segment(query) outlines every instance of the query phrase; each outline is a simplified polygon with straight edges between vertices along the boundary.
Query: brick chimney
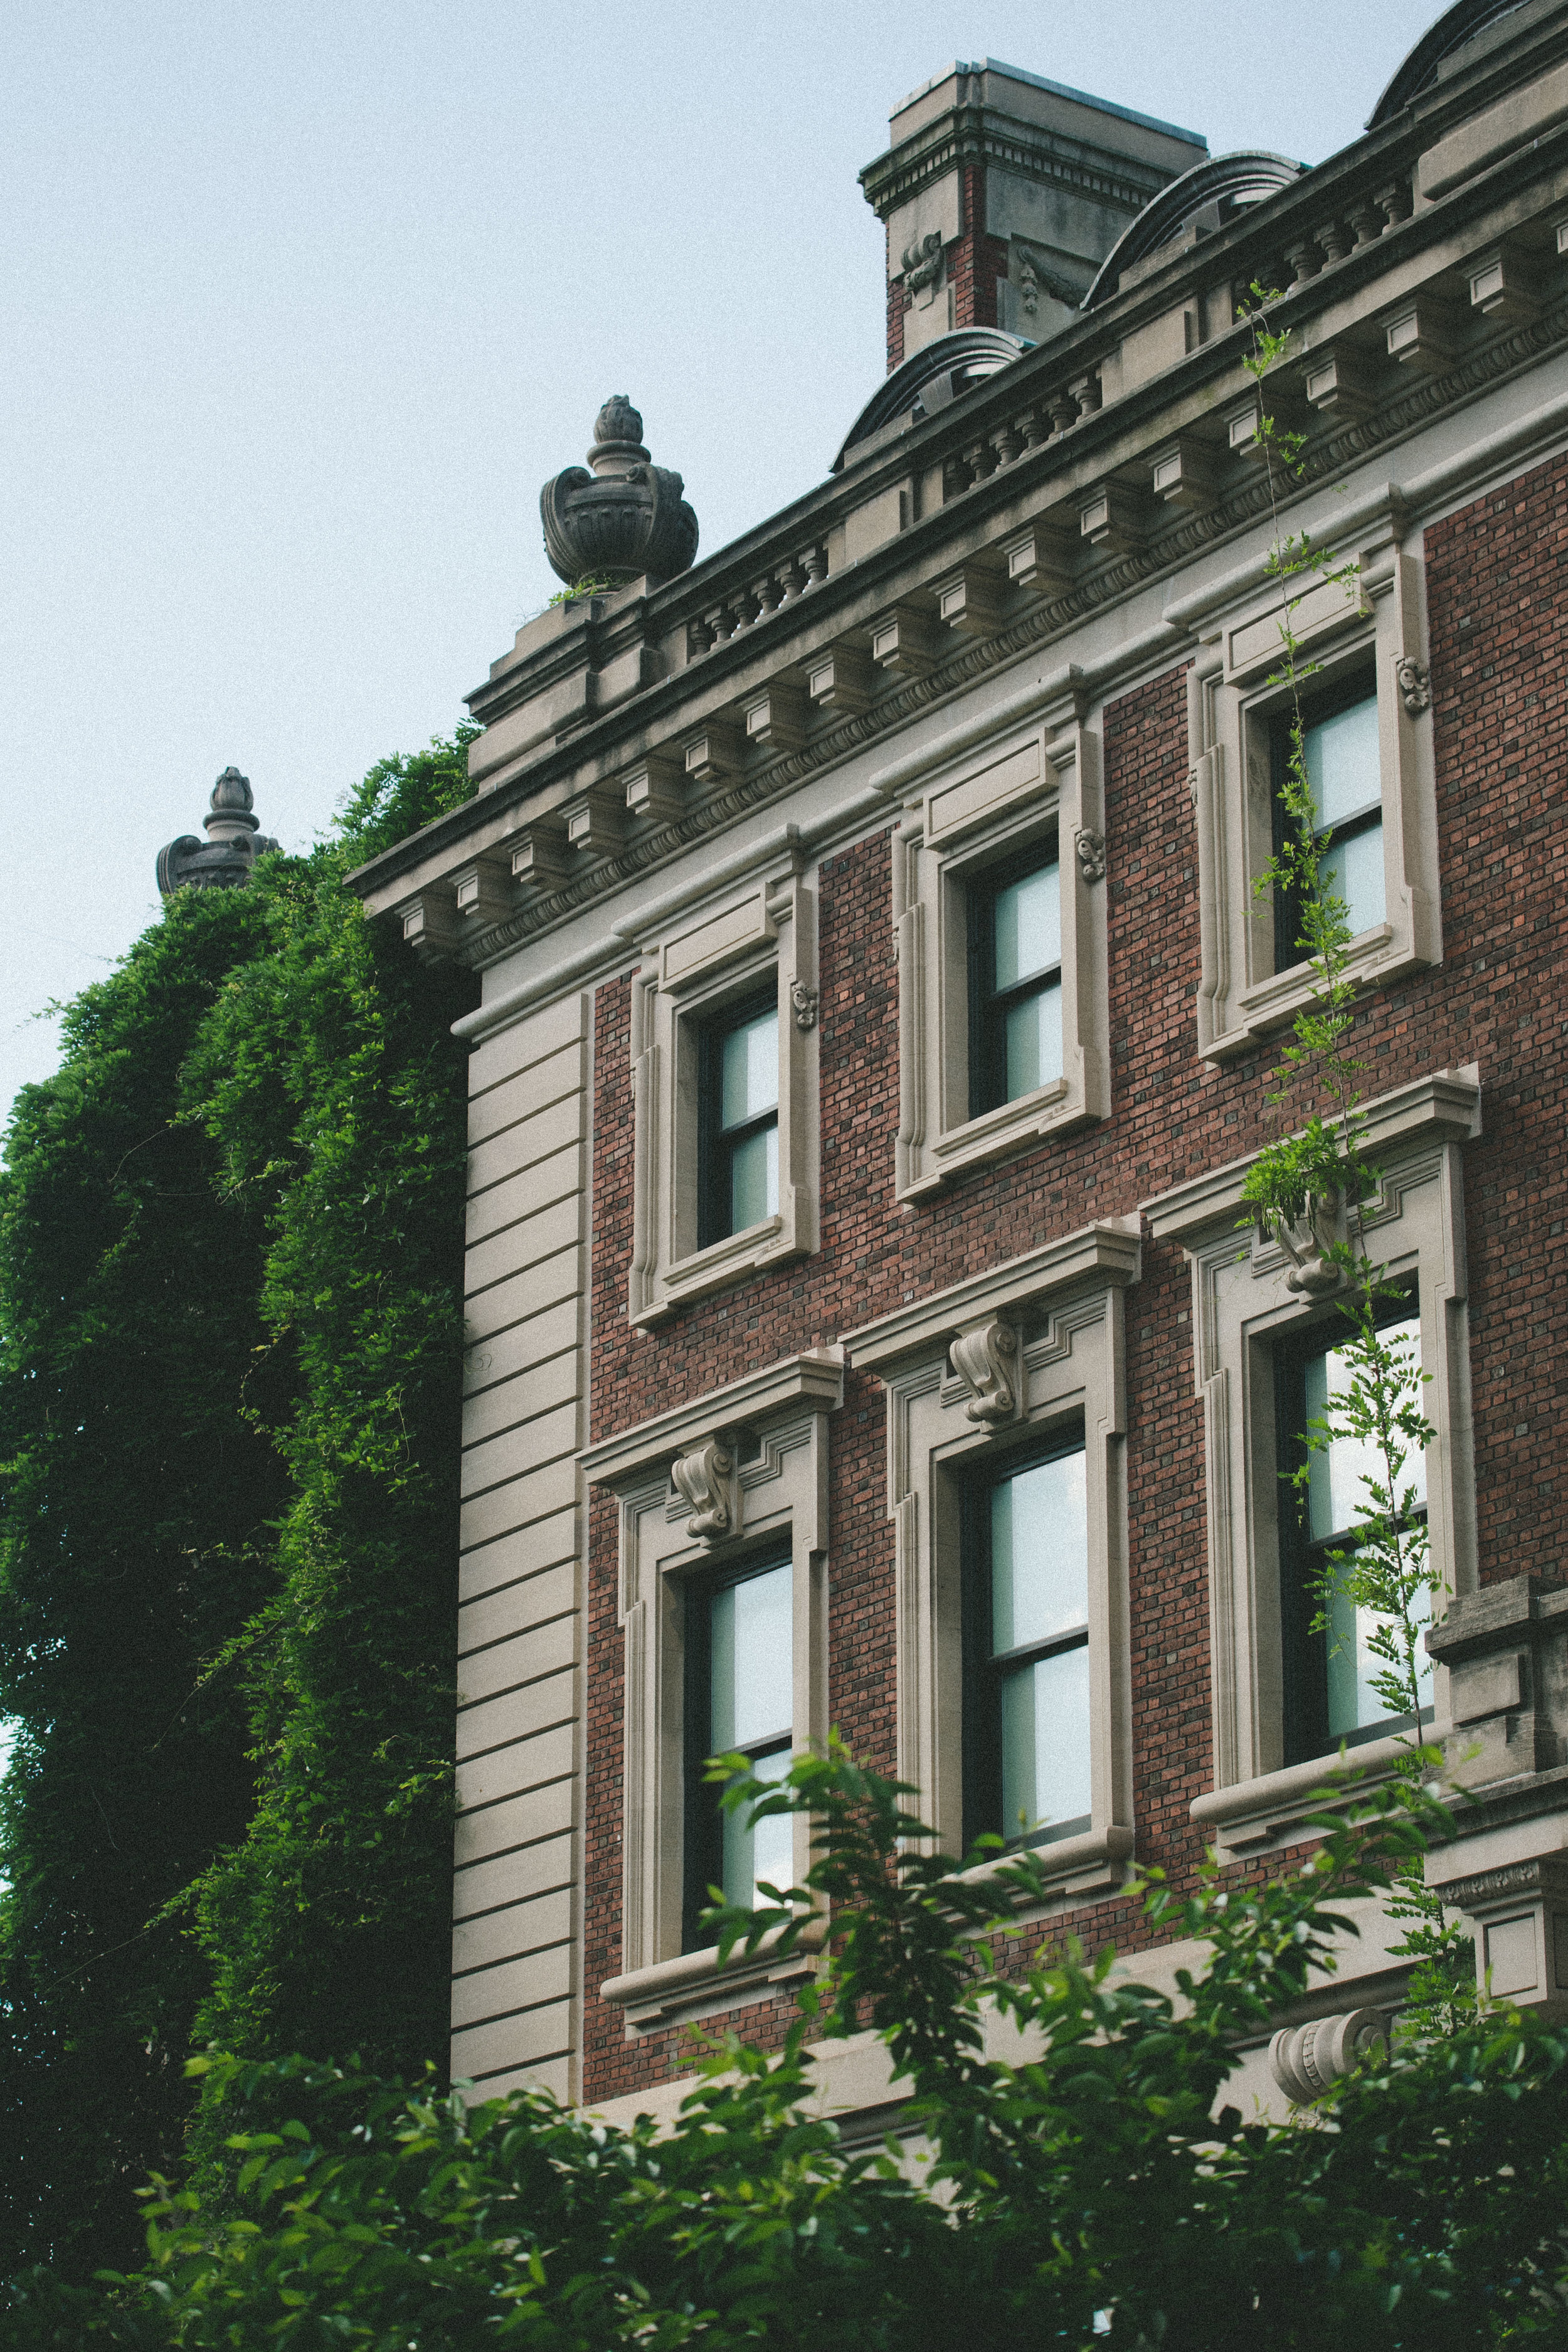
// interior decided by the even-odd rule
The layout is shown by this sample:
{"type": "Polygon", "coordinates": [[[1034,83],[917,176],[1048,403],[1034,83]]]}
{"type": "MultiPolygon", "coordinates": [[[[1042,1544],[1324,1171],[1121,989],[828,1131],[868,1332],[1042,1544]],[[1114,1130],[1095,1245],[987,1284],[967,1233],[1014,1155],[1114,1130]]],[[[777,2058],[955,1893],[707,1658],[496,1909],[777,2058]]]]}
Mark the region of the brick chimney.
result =
{"type": "Polygon", "coordinates": [[[1103,259],[1128,225],[1162,187],[1208,155],[1205,138],[988,58],[953,65],[904,100],[889,120],[890,148],[859,174],[867,198],[887,227],[889,371],[940,334],[969,326],[994,326],[1037,343],[1068,324],[1103,259]]]}

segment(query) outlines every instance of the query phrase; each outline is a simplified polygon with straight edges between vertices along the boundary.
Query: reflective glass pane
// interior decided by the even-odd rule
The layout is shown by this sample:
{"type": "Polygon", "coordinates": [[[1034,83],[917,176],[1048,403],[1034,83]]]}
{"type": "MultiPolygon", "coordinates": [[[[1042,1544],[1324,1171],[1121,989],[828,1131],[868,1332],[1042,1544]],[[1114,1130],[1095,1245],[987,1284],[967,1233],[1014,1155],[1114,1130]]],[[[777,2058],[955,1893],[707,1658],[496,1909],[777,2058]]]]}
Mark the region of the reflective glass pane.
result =
{"type": "MultiPolygon", "coordinates": [[[[1370,1611],[1354,1608],[1343,1592],[1335,1592],[1327,1610],[1329,1729],[1333,1741],[1388,1718],[1388,1710],[1373,1688],[1373,1677],[1391,1669],[1370,1647],[1371,1637],[1380,1620],[1370,1611]]],[[[1418,1692],[1423,1709],[1432,1703],[1432,1663],[1419,1646],[1418,1692]]],[[[1430,1590],[1421,1594],[1415,1615],[1423,1626],[1430,1622],[1430,1590]]]]}
{"type": "Polygon", "coordinates": [[[1030,976],[1055,967],[1060,962],[1058,866],[1054,863],[998,890],[994,901],[994,928],[996,989],[1004,990],[1030,976]]]}
{"type": "Polygon", "coordinates": [[[1385,906],[1383,827],[1381,820],[1343,839],[1335,839],[1318,861],[1320,886],[1324,894],[1337,896],[1345,905],[1350,932],[1352,937],[1384,920],[1385,906]]]}
{"type": "Polygon", "coordinates": [[[1002,1834],[1009,1839],[1042,1824],[1061,1825],[1090,1814],[1089,1649],[1086,1643],[1022,1668],[1005,1677],[1001,1684],[1002,1834]]]}
{"type": "Polygon", "coordinates": [[[775,1124],[752,1133],[732,1148],[731,1155],[731,1232],[739,1233],[778,1213],[778,1135],[775,1124]]]}
{"type": "Polygon", "coordinates": [[[1036,1643],[1086,1624],[1088,1558],[1085,1455],[1081,1450],[1022,1472],[996,1485],[991,1491],[992,1644],[994,1655],[1036,1643]]]}
{"type": "MultiPolygon", "coordinates": [[[[1385,1466],[1376,1447],[1345,1436],[1310,1454],[1308,1521],[1310,1536],[1319,1541],[1352,1528],[1357,1510],[1375,1507],[1366,1484],[1369,1477],[1382,1484],[1385,1466]]],[[[1308,1423],[1326,1414],[1330,1398],[1345,1391],[1352,1376],[1342,1351],[1332,1349],[1310,1360],[1306,1367],[1305,1400],[1308,1423]]],[[[1379,1343],[1395,1350],[1407,1369],[1404,1395],[1419,1409],[1426,1392],[1419,1380],[1419,1318],[1414,1317],[1379,1331],[1379,1343]]],[[[1412,1488],[1416,1505],[1426,1501],[1425,1455],[1415,1454],[1405,1462],[1399,1489],[1412,1488]]]]}
{"type": "Polygon", "coordinates": [[[1061,989],[1054,981],[1036,994],[1005,1007],[1004,1021],[1005,1076],[1005,1101],[1014,1101],[1060,1076],[1062,1069],[1061,1030],[1061,989]]]}
{"type": "Polygon", "coordinates": [[[710,1753],[724,1753],[778,1733],[787,1737],[793,1721],[792,1569],[787,1561],[773,1570],[717,1591],[710,1601],[710,1753]]]}
{"type": "Polygon", "coordinates": [[[721,1125],[727,1129],[778,1105],[778,1027],[776,1012],[771,1011],[725,1034],[721,1041],[721,1125]]]}
{"type": "MultiPolygon", "coordinates": [[[[793,1817],[787,1814],[768,1816],[749,1829],[749,1806],[723,1813],[722,1886],[727,1900],[751,1908],[769,1899],[759,1895],[757,1883],[763,1880],[784,1890],[793,1883],[793,1817]]],[[[771,1782],[782,1780],[790,1764],[792,1750],[787,1744],[754,1760],[755,1777],[771,1782]]]]}
{"type": "Polygon", "coordinates": [[[1338,824],[1343,817],[1367,807],[1381,797],[1376,698],[1374,694],[1331,717],[1304,729],[1303,750],[1308,782],[1317,809],[1317,829],[1338,824]]]}

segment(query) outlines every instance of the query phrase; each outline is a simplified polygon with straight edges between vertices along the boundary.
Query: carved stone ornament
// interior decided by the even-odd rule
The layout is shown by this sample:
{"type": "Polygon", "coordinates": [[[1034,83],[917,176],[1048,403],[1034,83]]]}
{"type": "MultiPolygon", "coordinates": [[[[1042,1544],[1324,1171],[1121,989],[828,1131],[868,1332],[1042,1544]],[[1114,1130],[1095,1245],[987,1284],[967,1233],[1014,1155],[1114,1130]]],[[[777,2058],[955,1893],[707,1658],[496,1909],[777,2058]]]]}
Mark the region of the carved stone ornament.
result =
{"type": "Polygon", "coordinates": [[[179,836],[159,852],[156,864],[157,887],[163,898],[182,887],[234,887],[247,884],[256,856],[279,848],[278,840],[259,834],[249,781],[231,765],[218,776],[210,795],[209,813],[203,822],[208,839],[205,845],[193,835],[179,836]]]}
{"type": "Polygon", "coordinates": [[[790,995],[795,1026],[803,1032],[811,1030],[816,1024],[818,1014],[819,992],[816,987],[802,980],[795,979],[790,984],[790,995]]]}
{"type": "Polygon", "coordinates": [[[1292,1216],[1273,1213],[1258,1219],[1259,1239],[1277,1243],[1289,1262],[1291,1270],[1286,1276],[1287,1289],[1307,1297],[1323,1297],[1341,1287],[1342,1274],[1330,1254],[1337,1239],[1342,1195],[1337,1192],[1329,1195],[1310,1194],[1298,1213],[1292,1216]]]}
{"type": "Polygon", "coordinates": [[[587,454],[592,475],[580,467],[569,467],[545,484],[540,498],[546,551],[553,571],[568,586],[588,578],[620,585],[645,575],[662,582],[689,570],[697,551],[699,530],[696,515],[683,499],[684,481],[679,473],[652,465],[641,439],[644,420],[623,394],[606,401],[595,422],[594,444],[587,454]]]}
{"type": "Polygon", "coordinates": [[[1310,2105],[1321,2097],[1331,2083],[1386,2045],[1387,2021],[1383,2011],[1363,2008],[1276,2032],[1269,2045],[1269,2063],[1277,2084],[1296,2105],[1310,2105]]]}
{"type": "Polygon", "coordinates": [[[1021,306],[1026,314],[1032,318],[1037,312],[1039,293],[1039,279],[1033,260],[1026,254],[1022,259],[1019,276],[1019,290],[1021,306]]]}
{"type": "Polygon", "coordinates": [[[902,257],[902,275],[905,287],[922,309],[928,307],[942,281],[944,263],[943,241],[940,231],[932,231],[905,248],[902,257]]]}
{"type": "Polygon", "coordinates": [[[1397,657],[1395,665],[1397,683],[1407,713],[1413,717],[1420,715],[1429,709],[1431,698],[1428,668],[1412,656],[1405,655],[1397,657]]]}
{"type": "Polygon", "coordinates": [[[685,1529],[689,1538],[715,1540],[731,1532],[731,1484],[736,1460],[732,1450],[722,1438],[716,1437],[673,1462],[671,1472],[672,1484],[693,1511],[685,1529]]]}
{"type": "Polygon", "coordinates": [[[1106,853],[1104,837],[1100,833],[1080,828],[1075,835],[1075,848],[1080,870],[1086,883],[1094,884],[1103,880],[1106,873],[1106,853]]]}
{"type": "Polygon", "coordinates": [[[1019,1343],[1016,1328],[998,1317],[964,1331],[952,1341],[950,1353],[953,1370],[972,1392],[965,1414],[973,1422],[992,1426],[1013,1419],[1017,1408],[1016,1365],[1019,1343]]]}

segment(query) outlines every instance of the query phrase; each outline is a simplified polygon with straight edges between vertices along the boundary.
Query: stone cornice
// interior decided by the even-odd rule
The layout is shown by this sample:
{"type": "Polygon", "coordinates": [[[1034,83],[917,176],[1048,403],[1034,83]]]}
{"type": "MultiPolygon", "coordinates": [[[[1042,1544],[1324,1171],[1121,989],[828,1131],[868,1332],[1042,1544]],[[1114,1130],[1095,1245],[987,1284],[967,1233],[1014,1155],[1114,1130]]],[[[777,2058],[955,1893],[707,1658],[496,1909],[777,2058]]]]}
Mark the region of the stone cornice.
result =
{"type": "Polygon", "coordinates": [[[1081,1284],[1121,1288],[1138,1280],[1142,1261],[1137,1218],[1097,1222],[956,1285],[904,1306],[841,1336],[855,1366],[883,1375],[906,1360],[943,1349],[967,1326],[997,1316],[1041,1307],[1081,1284]]]}
{"type": "Polygon", "coordinates": [[[1167,183],[1170,175],[1151,165],[1141,168],[1129,158],[1028,123],[991,103],[960,101],[868,165],[858,175],[867,201],[883,221],[931,181],[957,165],[983,164],[1049,184],[1086,192],[1133,215],[1167,183]]]}
{"type": "Polygon", "coordinates": [[[584,1449],[577,1458],[589,1483],[616,1488],[638,1482],[722,1428],[759,1425],[793,1411],[832,1412],[843,1402],[844,1349],[831,1345],[787,1358],[584,1449]]]}

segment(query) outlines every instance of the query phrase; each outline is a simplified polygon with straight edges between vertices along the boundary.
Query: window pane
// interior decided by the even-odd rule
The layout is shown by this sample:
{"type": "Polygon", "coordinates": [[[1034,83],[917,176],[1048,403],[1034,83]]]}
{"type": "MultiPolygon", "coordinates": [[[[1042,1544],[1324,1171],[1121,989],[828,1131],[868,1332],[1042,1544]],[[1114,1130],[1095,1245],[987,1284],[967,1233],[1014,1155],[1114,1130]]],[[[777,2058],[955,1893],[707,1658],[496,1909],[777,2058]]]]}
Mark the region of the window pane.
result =
{"type": "Polygon", "coordinates": [[[997,891],[994,902],[994,927],[996,989],[1003,990],[1033,974],[1055,968],[1060,961],[1058,866],[1054,863],[997,891]]]}
{"type": "Polygon", "coordinates": [[[1307,778],[1317,812],[1317,827],[1321,830],[1376,802],[1381,797],[1376,698],[1374,694],[1328,719],[1304,728],[1303,747],[1307,778]]]}
{"type": "Polygon", "coordinates": [[[786,1561],[777,1568],[714,1592],[710,1604],[710,1753],[723,1753],[780,1733],[787,1738],[793,1722],[792,1567],[786,1561]]]}
{"type": "Polygon", "coordinates": [[[992,1645],[994,1655],[1041,1642],[1087,1623],[1088,1559],[1085,1454],[1080,1450],[1001,1481],[991,1492],[992,1645]]]}
{"type": "Polygon", "coordinates": [[[1006,1007],[1004,1018],[1006,1102],[1016,1100],[1062,1076],[1060,984],[1053,982],[1035,995],[1006,1007]]]}
{"type": "Polygon", "coordinates": [[[740,1233],[778,1212],[778,1136],[776,1123],[752,1134],[733,1147],[731,1158],[731,1233],[740,1233]]]}
{"type": "MultiPolygon", "coordinates": [[[[1390,1670],[1387,1663],[1371,1651],[1369,1639],[1379,1621],[1372,1612],[1355,1609],[1342,1592],[1335,1592],[1327,1610],[1329,1729],[1333,1741],[1389,1718],[1387,1709],[1373,1687],[1373,1676],[1390,1670]]],[[[1419,1646],[1418,1694],[1423,1709],[1432,1703],[1432,1664],[1419,1646]]],[[[1415,1614],[1421,1626],[1430,1622],[1430,1590],[1421,1593],[1415,1614]]]]}
{"type": "MultiPolygon", "coordinates": [[[[751,1807],[745,1806],[723,1814],[722,1887],[728,1900],[750,1908],[767,1899],[757,1895],[757,1881],[763,1880],[784,1890],[793,1883],[793,1817],[787,1814],[767,1817],[752,1829],[747,1826],[751,1807]]],[[[775,1782],[783,1778],[791,1761],[791,1748],[786,1744],[755,1759],[753,1770],[758,1779],[775,1782]]]]}
{"type": "Polygon", "coordinates": [[[1350,931],[1352,937],[1384,920],[1385,906],[1383,827],[1380,820],[1345,839],[1335,839],[1317,863],[1321,889],[1339,897],[1345,903],[1350,931]]]}
{"type": "MultiPolygon", "coordinates": [[[[1310,1454],[1308,1521],[1310,1537],[1318,1541],[1352,1528],[1357,1508],[1373,1507],[1365,1481],[1370,1477],[1382,1482],[1384,1464],[1376,1447],[1345,1436],[1310,1454]]],[[[1345,1391],[1352,1376],[1342,1350],[1332,1349],[1310,1359],[1306,1367],[1305,1397],[1307,1422],[1325,1414],[1330,1398],[1345,1391]]],[[[1425,1391],[1419,1379],[1419,1318],[1411,1318],[1379,1331],[1380,1344],[1397,1349],[1408,1368],[1404,1401],[1419,1407],[1425,1391]]],[[[1425,1456],[1417,1454],[1406,1462],[1400,1486],[1413,1488],[1416,1505],[1426,1501],[1425,1456]]]]}
{"type": "Polygon", "coordinates": [[[778,1105],[778,1030],[776,1012],[771,1011],[723,1034],[721,1045],[721,1126],[727,1129],[778,1105]]]}
{"type": "Polygon", "coordinates": [[[1086,1643],[1022,1668],[1005,1678],[1001,1686],[1002,1834],[1009,1839],[1043,1823],[1059,1825],[1090,1814],[1089,1649],[1086,1643]]]}

